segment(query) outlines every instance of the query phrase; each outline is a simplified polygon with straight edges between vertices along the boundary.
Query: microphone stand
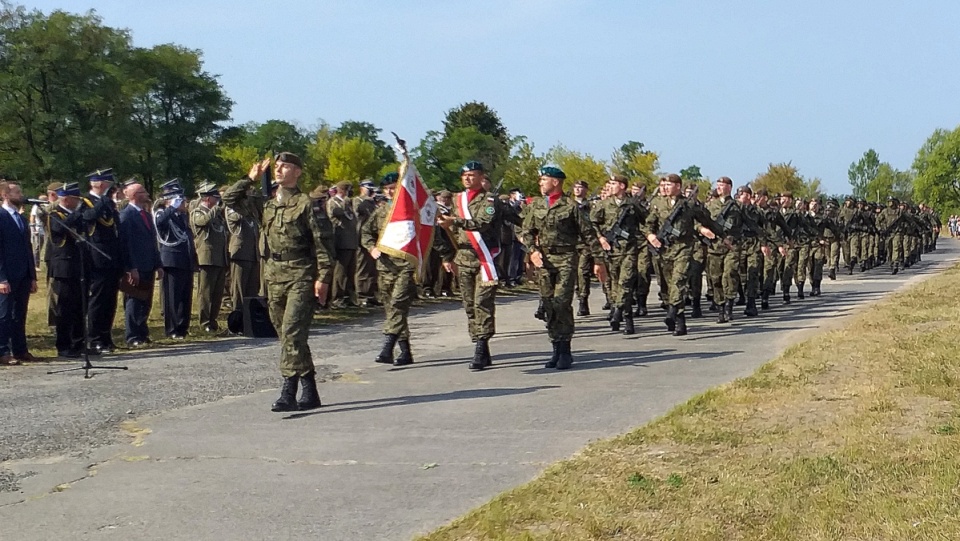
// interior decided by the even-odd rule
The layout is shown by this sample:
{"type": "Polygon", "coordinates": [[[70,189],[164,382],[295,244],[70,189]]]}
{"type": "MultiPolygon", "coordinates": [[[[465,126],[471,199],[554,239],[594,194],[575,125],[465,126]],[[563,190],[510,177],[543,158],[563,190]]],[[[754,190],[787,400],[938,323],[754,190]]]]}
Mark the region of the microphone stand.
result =
{"type": "Polygon", "coordinates": [[[55,374],[83,370],[85,379],[93,378],[89,371],[96,369],[107,370],[128,370],[128,366],[95,366],[90,362],[89,351],[91,347],[89,329],[89,320],[88,299],[89,295],[85,261],[87,255],[84,248],[94,250],[108,260],[113,259],[97,247],[92,244],[81,234],[71,228],[53,214],[49,214],[48,217],[58,223],[77,243],[80,259],[81,305],[83,324],[84,341],[83,356],[83,366],[50,371],[46,374],[55,374]]]}

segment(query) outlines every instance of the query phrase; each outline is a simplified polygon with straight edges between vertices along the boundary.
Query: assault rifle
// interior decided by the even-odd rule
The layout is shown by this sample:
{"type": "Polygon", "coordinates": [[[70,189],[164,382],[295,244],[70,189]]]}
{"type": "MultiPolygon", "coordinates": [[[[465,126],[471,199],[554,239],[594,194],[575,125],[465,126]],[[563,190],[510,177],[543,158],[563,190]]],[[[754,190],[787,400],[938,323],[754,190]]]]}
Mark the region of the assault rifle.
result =
{"type": "MultiPolygon", "coordinates": [[[[679,237],[682,233],[676,226],[676,222],[681,216],[686,207],[685,202],[677,201],[673,209],[664,221],[656,235],[661,244],[661,248],[655,248],[648,243],[649,248],[655,255],[659,255],[666,248],[673,244],[674,240],[679,237]]],[[[686,199],[695,200],[698,198],[698,193],[699,187],[695,185],[690,197],[686,199]]]]}
{"type": "Polygon", "coordinates": [[[736,199],[731,198],[721,210],[716,219],[716,221],[723,229],[725,234],[729,232],[733,225],[728,215],[730,211],[736,203],[736,199]]]}
{"type": "Polygon", "coordinates": [[[620,248],[619,247],[621,240],[626,241],[630,239],[631,235],[629,231],[623,228],[623,223],[628,214],[629,208],[629,204],[625,204],[620,210],[616,221],[611,229],[603,234],[611,247],[611,252],[614,247],[620,248]]]}

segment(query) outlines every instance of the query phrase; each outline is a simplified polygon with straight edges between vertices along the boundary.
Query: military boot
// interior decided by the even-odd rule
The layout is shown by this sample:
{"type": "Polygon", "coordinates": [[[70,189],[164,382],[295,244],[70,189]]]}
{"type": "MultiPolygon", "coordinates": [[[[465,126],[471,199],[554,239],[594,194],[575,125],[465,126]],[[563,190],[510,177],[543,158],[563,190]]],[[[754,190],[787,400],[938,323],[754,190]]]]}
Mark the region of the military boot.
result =
{"type": "Polygon", "coordinates": [[[675,336],[685,336],[687,333],[687,328],[686,324],[685,315],[683,312],[678,312],[675,317],[676,319],[676,327],[672,334],[675,336]]]}
{"type": "Polygon", "coordinates": [[[300,378],[297,376],[291,376],[284,379],[279,398],[272,406],[271,411],[276,412],[283,412],[298,411],[298,406],[296,396],[300,378]]]}
{"type": "Polygon", "coordinates": [[[300,382],[302,390],[300,399],[297,404],[300,410],[307,410],[319,408],[321,405],[321,401],[318,392],[315,376],[315,371],[300,378],[300,382]]]}
{"type": "Polygon", "coordinates": [[[708,310],[712,312],[714,311],[718,311],[718,306],[711,297],[710,299],[709,297],[710,303],[708,310]]]}
{"type": "Polygon", "coordinates": [[[828,278],[831,280],[836,280],[837,272],[837,267],[831,267],[829,270],[828,274],[828,278]]]}
{"type": "Polygon", "coordinates": [[[571,367],[573,362],[571,350],[571,340],[559,341],[559,351],[556,369],[561,370],[565,370],[571,367]]]}
{"type": "Polygon", "coordinates": [[[382,350],[375,360],[376,363],[390,364],[394,362],[394,355],[393,353],[394,347],[398,339],[398,335],[394,334],[385,334],[382,350]]]}
{"type": "Polygon", "coordinates": [[[534,315],[536,319],[539,319],[546,322],[546,314],[543,299],[540,299],[539,303],[534,315]]]}
{"type": "Polygon", "coordinates": [[[579,301],[577,316],[589,316],[590,312],[587,298],[580,298],[579,301]]]}
{"type": "Polygon", "coordinates": [[[631,335],[635,334],[635,330],[634,319],[632,312],[628,309],[624,314],[624,324],[623,335],[631,335]]]}
{"type": "Polygon", "coordinates": [[[701,301],[699,297],[693,299],[692,307],[692,311],[691,318],[699,318],[703,316],[701,306],[701,301]]]}
{"type": "Polygon", "coordinates": [[[811,283],[811,290],[810,297],[818,297],[821,295],[820,288],[820,280],[813,280],[811,283]]]}
{"type": "Polygon", "coordinates": [[[552,345],[553,350],[551,358],[545,365],[544,367],[549,369],[556,368],[558,363],[560,351],[560,342],[554,341],[552,345]]]}
{"type": "Polygon", "coordinates": [[[611,304],[609,300],[606,300],[604,304],[602,306],[602,310],[610,310],[611,308],[611,304]]]}
{"type": "Polygon", "coordinates": [[[769,293],[765,291],[761,293],[761,309],[766,310],[770,309],[769,300],[769,293]]]}
{"type": "Polygon", "coordinates": [[[852,275],[854,271],[855,262],[853,261],[852,261],[848,263],[847,268],[847,273],[848,275],[852,275]]]}
{"type": "Polygon", "coordinates": [[[727,312],[726,307],[727,302],[733,302],[732,300],[720,304],[718,311],[717,323],[720,324],[726,323],[729,321],[727,312]]]}
{"type": "Polygon", "coordinates": [[[891,265],[891,274],[894,275],[898,274],[899,270],[899,264],[895,262],[891,265]]]}
{"type": "Polygon", "coordinates": [[[489,347],[489,343],[487,339],[484,339],[482,344],[483,352],[483,366],[488,367],[492,365],[492,358],[489,347]]]}
{"type": "Polygon", "coordinates": [[[408,339],[406,340],[400,340],[398,343],[400,350],[400,354],[393,362],[393,366],[403,366],[411,364],[414,362],[410,347],[410,343],[408,339]]]}
{"type": "Polygon", "coordinates": [[[756,297],[749,296],[747,299],[746,307],[744,311],[744,315],[748,317],[756,317],[759,313],[757,309],[756,301],[756,297]]]}
{"type": "Polygon", "coordinates": [[[486,367],[485,360],[485,352],[487,339],[481,338],[476,341],[474,356],[469,366],[469,370],[482,370],[486,367]]]}
{"type": "Polygon", "coordinates": [[[736,301],[736,305],[738,306],[742,306],[746,304],[746,300],[742,284],[738,287],[738,293],[736,301]]]}
{"type": "Polygon", "coordinates": [[[676,307],[669,305],[667,308],[667,315],[664,320],[665,325],[666,324],[668,331],[673,332],[676,327],[676,313],[677,315],[676,307]]]}
{"type": "Polygon", "coordinates": [[[644,317],[648,315],[647,304],[647,295],[643,295],[638,297],[638,301],[637,310],[635,314],[636,317],[644,317]]]}
{"type": "Polygon", "coordinates": [[[613,309],[610,320],[610,326],[612,331],[616,332],[620,332],[620,325],[623,319],[624,314],[620,306],[613,309]]]}
{"type": "Polygon", "coordinates": [[[734,318],[733,317],[734,300],[727,300],[725,305],[725,309],[727,317],[727,322],[732,322],[734,318]]]}
{"type": "Polygon", "coordinates": [[[797,295],[798,299],[802,300],[805,298],[804,291],[804,282],[798,282],[797,285],[797,295]]]}

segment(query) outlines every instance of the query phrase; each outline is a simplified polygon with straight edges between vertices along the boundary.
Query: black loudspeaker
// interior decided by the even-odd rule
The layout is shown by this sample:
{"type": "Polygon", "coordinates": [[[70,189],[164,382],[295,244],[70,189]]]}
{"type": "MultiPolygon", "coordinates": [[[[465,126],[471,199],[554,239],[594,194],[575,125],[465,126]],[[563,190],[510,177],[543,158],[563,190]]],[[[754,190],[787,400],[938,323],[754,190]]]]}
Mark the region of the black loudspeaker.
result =
{"type": "Polygon", "coordinates": [[[263,338],[276,338],[278,335],[270,320],[269,315],[266,297],[245,297],[242,304],[243,320],[243,334],[248,337],[263,338]]]}

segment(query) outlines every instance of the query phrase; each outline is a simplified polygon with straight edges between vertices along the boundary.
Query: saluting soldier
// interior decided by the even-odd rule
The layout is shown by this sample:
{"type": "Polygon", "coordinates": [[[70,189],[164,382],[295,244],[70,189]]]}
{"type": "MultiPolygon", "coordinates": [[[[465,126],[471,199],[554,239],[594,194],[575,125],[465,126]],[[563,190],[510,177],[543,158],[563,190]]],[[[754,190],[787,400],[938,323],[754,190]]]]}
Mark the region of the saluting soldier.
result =
{"type": "Polygon", "coordinates": [[[375,362],[400,366],[408,365],[414,362],[410,346],[410,334],[408,322],[409,310],[416,296],[415,267],[398,253],[383,253],[377,246],[389,215],[398,180],[398,173],[389,173],[381,180],[381,188],[389,202],[376,208],[371,217],[365,222],[361,232],[360,242],[377,264],[378,287],[382,295],[385,314],[385,318],[383,330],[384,342],[381,353],[376,357],[375,362]],[[400,355],[394,359],[394,347],[399,343],[400,355]]]}
{"type": "MultiPolygon", "coordinates": [[[[280,371],[284,380],[278,400],[272,406],[272,411],[283,412],[317,408],[321,403],[316,384],[314,363],[308,341],[310,325],[316,304],[325,302],[329,291],[335,257],[332,224],[323,212],[314,212],[313,203],[307,194],[300,191],[298,183],[303,167],[302,159],[293,153],[282,152],[276,156],[274,177],[278,186],[275,196],[265,202],[262,218],[262,252],[265,256],[265,272],[270,318],[279,335],[281,348],[280,371]],[[302,386],[301,398],[297,400],[298,385],[302,386]]],[[[253,164],[247,178],[236,182],[224,196],[229,206],[243,205],[249,187],[270,167],[270,159],[253,164]]]]}
{"type": "Polygon", "coordinates": [[[191,211],[191,223],[194,231],[199,269],[198,294],[199,312],[199,324],[206,333],[219,331],[218,318],[225,290],[225,283],[227,267],[227,238],[226,223],[219,191],[213,182],[204,182],[198,187],[199,204],[191,211]]]}
{"type": "Polygon", "coordinates": [[[667,308],[666,327],[676,336],[682,336],[687,334],[684,310],[689,282],[688,273],[693,247],[696,242],[694,235],[697,230],[704,236],[711,240],[723,234],[722,228],[714,222],[707,211],[700,205],[692,204],[681,194],[682,180],[678,174],[670,174],[660,178],[660,188],[662,197],[654,199],[642,230],[651,246],[660,251],[659,258],[660,268],[667,286],[665,298],[667,308]]]}
{"type": "Polygon", "coordinates": [[[336,264],[334,269],[331,307],[340,308],[347,306],[355,306],[359,305],[355,284],[355,280],[359,231],[357,219],[350,196],[351,183],[343,181],[336,184],[334,193],[326,202],[326,213],[333,225],[336,253],[336,264]]]}
{"type": "Polygon", "coordinates": [[[740,285],[739,265],[740,261],[739,243],[742,236],[743,219],[740,206],[732,196],[732,181],[729,177],[721,176],[716,181],[716,188],[717,197],[708,202],[707,207],[711,217],[719,224],[723,231],[724,242],[713,242],[708,249],[708,262],[710,282],[714,301],[719,307],[717,323],[725,323],[733,320],[733,308],[740,285]]]}
{"type": "MultiPolygon", "coordinates": [[[[553,354],[544,367],[563,370],[572,366],[571,341],[574,331],[573,302],[573,291],[577,273],[576,264],[577,243],[581,242],[589,248],[598,262],[602,261],[598,231],[583,214],[575,202],[563,194],[563,181],[566,175],[558,167],[542,167],[540,171],[539,187],[543,197],[535,199],[526,209],[522,232],[523,243],[530,248],[530,261],[539,271],[539,288],[546,315],[546,325],[553,348],[553,354]]],[[[593,271],[602,279],[605,273],[604,264],[596,263],[593,271]]],[[[631,259],[631,268],[635,268],[635,259],[631,259]]]]}
{"type": "Polygon", "coordinates": [[[233,206],[225,205],[224,215],[229,233],[228,251],[230,262],[230,292],[234,310],[242,310],[243,298],[260,296],[261,285],[260,256],[259,245],[260,223],[264,196],[249,186],[244,204],[233,206]]]}
{"type": "Polygon", "coordinates": [[[446,254],[443,265],[447,272],[458,272],[462,302],[467,316],[469,334],[476,344],[474,357],[469,366],[470,370],[482,370],[492,363],[488,342],[495,334],[496,328],[495,315],[496,295],[499,277],[497,272],[495,258],[499,251],[500,226],[501,222],[500,205],[496,197],[485,190],[483,184],[486,174],[483,165],[477,161],[469,161],[461,169],[461,182],[465,190],[454,195],[455,215],[440,215],[438,224],[451,230],[457,243],[455,252],[446,254]]]}
{"type": "Polygon", "coordinates": [[[613,175],[607,183],[610,196],[595,207],[592,214],[592,220],[600,234],[599,242],[607,256],[612,289],[610,299],[612,307],[609,316],[611,330],[618,333],[622,321],[624,324],[623,334],[632,335],[635,331],[632,307],[632,288],[636,278],[639,227],[641,220],[641,211],[635,200],[627,195],[628,179],[622,175],[613,175]]]}
{"type": "Polygon", "coordinates": [[[113,199],[113,192],[117,189],[112,169],[102,169],[91,173],[86,177],[90,184],[89,198],[83,198],[80,209],[86,229],[85,234],[92,248],[88,252],[88,259],[91,263],[88,269],[89,296],[88,307],[89,326],[88,330],[92,352],[111,352],[116,349],[112,337],[112,330],[117,308],[119,283],[123,270],[121,243],[119,235],[119,212],[113,199]]]}
{"type": "Polygon", "coordinates": [[[188,333],[192,309],[193,287],[193,274],[197,269],[197,259],[193,235],[188,223],[187,202],[179,179],[173,179],[161,185],[161,196],[155,205],[154,217],[160,249],[161,262],[163,267],[162,293],[165,335],[176,340],[183,339],[188,333]]]}
{"type": "MultiPolygon", "coordinates": [[[[84,330],[82,304],[83,292],[81,283],[82,257],[84,257],[74,237],[67,229],[71,229],[74,233],[82,235],[84,231],[84,222],[81,210],[81,193],[77,183],[68,183],[57,189],[57,204],[48,210],[48,230],[50,234],[50,242],[48,248],[48,274],[51,280],[51,286],[55,293],[57,318],[55,331],[58,356],[66,358],[77,358],[82,355],[84,344],[84,330]]],[[[85,268],[89,281],[92,269],[85,268]]]]}

